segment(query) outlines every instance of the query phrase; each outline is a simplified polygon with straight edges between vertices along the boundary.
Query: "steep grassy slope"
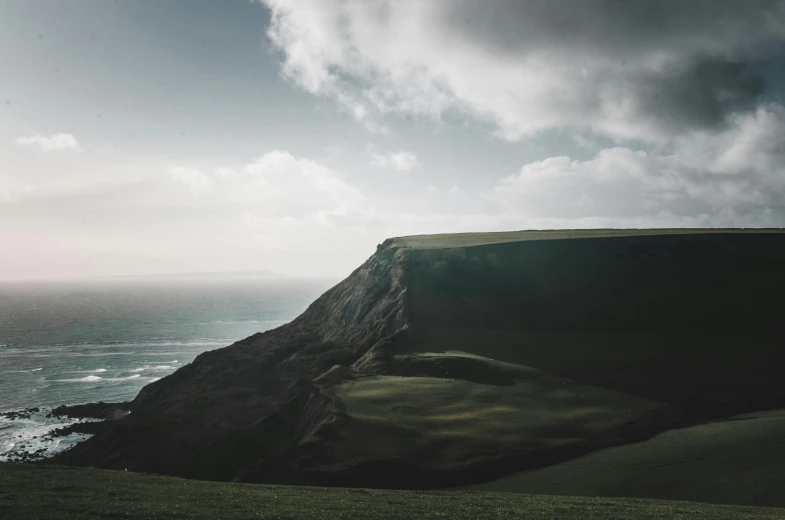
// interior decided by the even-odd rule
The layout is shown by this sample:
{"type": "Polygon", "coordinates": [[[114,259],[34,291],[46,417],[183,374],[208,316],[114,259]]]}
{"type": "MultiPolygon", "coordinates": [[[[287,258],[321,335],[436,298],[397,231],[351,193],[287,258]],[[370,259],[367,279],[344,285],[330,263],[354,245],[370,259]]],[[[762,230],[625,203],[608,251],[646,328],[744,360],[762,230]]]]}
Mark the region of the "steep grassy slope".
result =
{"type": "Polygon", "coordinates": [[[785,412],[763,412],[666,432],[645,442],[607,449],[551,467],[524,473],[474,487],[480,490],[569,495],[642,497],[736,504],[750,504],[785,507],[785,412]]]}
{"type": "Polygon", "coordinates": [[[142,390],[126,418],[107,422],[103,431],[54,462],[164,473],[201,478],[264,482],[420,487],[467,484],[556,463],[601,447],[641,441],[662,431],[748,411],[778,408],[785,404],[785,349],[781,348],[785,324],[780,315],[785,286],[785,234],[780,232],[628,231],[582,231],[416,237],[386,240],[367,262],[288,325],[199,356],[192,364],[142,390]]]}
{"type": "MultiPolygon", "coordinates": [[[[471,471],[490,470],[493,462],[509,457],[525,457],[562,448],[575,447],[612,435],[616,428],[662,408],[657,403],[553,378],[543,374],[538,377],[519,379],[511,385],[480,384],[460,379],[426,377],[375,376],[349,381],[335,388],[337,400],[351,419],[343,437],[340,451],[373,460],[393,459],[411,466],[415,473],[442,472],[443,486],[461,478],[456,474],[466,467],[471,471]],[[377,443],[380,438],[387,439],[384,444],[377,443]]],[[[420,482],[420,486],[432,487],[435,483],[420,482]]]]}
{"type": "MultiPolygon", "coordinates": [[[[281,481],[283,472],[298,471],[294,481],[333,485],[364,485],[405,488],[433,488],[486,480],[508,473],[518,467],[534,467],[560,458],[564,459],[647,432],[634,432],[636,426],[671,412],[661,404],[563,380],[533,370],[525,374],[513,373],[510,381],[482,384],[463,379],[420,376],[350,376],[330,389],[330,400],[334,403],[336,420],[322,425],[287,455],[285,467],[271,472],[242,475],[249,480],[281,481]]],[[[483,372],[490,375],[496,367],[490,366],[483,372]]],[[[433,363],[439,363],[446,358],[440,355],[433,363]]]]}
{"type": "Polygon", "coordinates": [[[702,519],[769,520],[785,518],[785,509],[721,506],[697,503],[647,500],[560,497],[480,492],[398,491],[216,483],[114,471],[57,467],[34,467],[18,464],[0,463],[0,517],[6,520],[39,518],[69,520],[82,520],[116,518],[135,519],[284,519],[306,518],[316,520],[444,518],[460,520],[481,518],[582,520],[587,519],[628,520],[702,519]]]}

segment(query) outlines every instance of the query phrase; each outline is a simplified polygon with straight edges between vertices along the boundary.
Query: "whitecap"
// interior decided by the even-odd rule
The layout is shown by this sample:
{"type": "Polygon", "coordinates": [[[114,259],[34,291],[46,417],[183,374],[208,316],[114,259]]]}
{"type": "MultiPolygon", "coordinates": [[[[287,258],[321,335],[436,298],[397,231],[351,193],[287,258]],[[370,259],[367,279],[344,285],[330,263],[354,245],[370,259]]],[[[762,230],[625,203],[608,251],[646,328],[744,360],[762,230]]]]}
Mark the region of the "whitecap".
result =
{"type": "Polygon", "coordinates": [[[153,377],[155,378],[151,378],[149,382],[152,383],[160,380],[162,378],[158,377],[153,377]]]}
{"type": "Polygon", "coordinates": [[[100,369],[90,370],[87,372],[96,373],[103,373],[107,371],[107,369],[102,368],[98,368],[100,369]]]}
{"type": "Polygon", "coordinates": [[[172,370],[177,368],[171,365],[147,365],[130,371],[136,373],[146,371],[159,371],[172,370]]]}
{"type": "Polygon", "coordinates": [[[141,377],[139,374],[135,374],[130,376],[125,377],[111,378],[105,379],[105,381],[113,381],[111,382],[123,381],[139,379],[141,377]]]}
{"type": "Polygon", "coordinates": [[[102,380],[103,378],[99,376],[95,376],[91,375],[92,376],[87,376],[82,378],[70,379],[65,379],[55,380],[58,382],[93,382],[102,380]]]}

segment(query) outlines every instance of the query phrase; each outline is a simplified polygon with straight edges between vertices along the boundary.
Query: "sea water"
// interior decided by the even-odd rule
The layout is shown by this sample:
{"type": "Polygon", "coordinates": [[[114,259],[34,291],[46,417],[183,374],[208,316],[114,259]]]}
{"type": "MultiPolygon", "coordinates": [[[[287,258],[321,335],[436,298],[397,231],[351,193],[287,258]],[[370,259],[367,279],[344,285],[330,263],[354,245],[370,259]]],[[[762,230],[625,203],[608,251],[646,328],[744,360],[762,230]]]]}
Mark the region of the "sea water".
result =
{"type": "Polygon", "coordinates": [[[199,353],[223,347],[257,332],[268,330],[290,321],[338,280],[315,278],[223,281],[19,282],[0,283],[0,412],[36,407],[41,409],[27,418],[0,417],[0,460],[13,459],[23,452],[31,453],[41,449],[42,456],[49,456],[85,438],[78,435],[50,439],[46,434],[56,428],[75,421],[47,417],[52,408],[60,405],[102,401],[125,401],[133,399],[142,387],[167,375],[193,360],[199,353]]]}

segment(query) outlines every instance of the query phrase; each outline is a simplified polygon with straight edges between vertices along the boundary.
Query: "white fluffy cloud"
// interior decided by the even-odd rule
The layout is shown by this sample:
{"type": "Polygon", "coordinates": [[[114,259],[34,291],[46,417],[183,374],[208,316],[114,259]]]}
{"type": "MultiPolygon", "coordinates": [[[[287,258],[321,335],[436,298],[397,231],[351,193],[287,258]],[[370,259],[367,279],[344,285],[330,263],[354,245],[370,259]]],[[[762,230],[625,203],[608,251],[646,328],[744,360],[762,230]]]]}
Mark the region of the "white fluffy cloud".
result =
{"type": "Polygon", "coordinates": [[[268,37],[282,53],[282,73],[307,91],[334,100],[363,122],[394,112],[438,117],[448,109],[461,110],[494,124],[500,137],[516,141],[544,129],[568,126],[589,128],[616,137],[655,140],[686,131],[722,127],[729,115],[754,106],[763,90],[763,80],[754,65],[785,42],[785,1],[664,0],[660,2],[585,0],[565,6],[564,2],[499,0],[480,2],[469,0],[385,0],[374,2],[358,0],[261,0],[273,12],[268,37]]]}
{"type": "Polygon", "coordinates": [[[372,212],[371,203],[356,187],[342,179],[337,173],[320,164],[306,158],[297,158],[285,151],[272,151],[260,157],[245,168],[246,172],[256,177],[267,186],[270,191],[275,193],[276,198],[271,207],[279,217],[302,218],[311,218],[323,224],[333,225],[338,222],[348,223],[368,215],[372,212]]]}
{"type": "Polygon", "coordinates": [[[288,226],[298,222],[331,226],[361,221],[374,213],[371,202],[357,187],[342,179],[338,173],[310,159],[296,157],[286,151],[275,150],[261,156],[239,169],[219,168],[213,172],[207,172],[191,167],[169,167],[169,178],[176,186],[186,186],[194,197],[183,199],[167,191],[165,196],[172,199],[173,204],[178,201],[192,207],[204,207],[241,214],[246,222],[286,222],[288,226]]]}
{"type": "Polygon", "coordinates": [[[16,143],[23,146],[33,146],[37,147],[44,152],[65,151],[69,150],[74,151],[81,150],[81,146],[77,139],[72,134],[62,133],[57,133],[46,136],[38,134],[20,137],[15,140],[16,143]]]}
{"type": "Polygon", "coordinates": [[[604,149],[591,159],[578,162],[567,157],[555,157],[525,165],[519,172],[504,179],[484,195],[487,200],[501,208],[503,213],[533,227],[590,227],[595,226],[642,227],[679,225],[684,226],[782,226],[785,222],[785,109],[777,105],[761,107],[753,113],[736,116],[728,129],[720,133],[695,132],[676,139],[673,153],[653,153],[621,147],[604,149]]]}
{"type": "Polygon", "coordinates": [[[415,154],[403,150],[386,154],[376,152],[372,145],[365,148],[371,157],[371,164],[384,168],[400,171],[409,171],[413,169],[417,166],[417,158],[415,154]]]}
{"type": "Polygon", "coordinates": [[[148,162],[131,166],[112,154],[99,164],[100,155],[79,157],[79,164],[68,162],[54,174],[49,160],[37,162],[31,168],[12,171],[0,178],[0,221],[16,222],[14,227],[0,233],[0,240],[29,254],[33,241],[51,257],[55,243],[67,244],[68,250],[59,252],[65,260],[61,267],[41,265],[34,269],[20,257],[7,265],[0,278],[18,273],[53,274],[92,274],[267,269],[283,273],[318,274],[342,273],[359,263],[386,232],[372,201],[340,172],[286,151],[273,150],[237,167],[218,167],[201,164],[162,165],[148,162]],[[85,244],[99,244],[106,250],[86,249],[85,244]]]}
{"type": "Polygon", "coordinates": [[[189,187],[194,194],[204,193],[210,190],[211,182],[207,175],[195,168],[187,167],[183,167],[171,166],[169,170],[170,177],[176,182],[181,183],[189,187]]]}

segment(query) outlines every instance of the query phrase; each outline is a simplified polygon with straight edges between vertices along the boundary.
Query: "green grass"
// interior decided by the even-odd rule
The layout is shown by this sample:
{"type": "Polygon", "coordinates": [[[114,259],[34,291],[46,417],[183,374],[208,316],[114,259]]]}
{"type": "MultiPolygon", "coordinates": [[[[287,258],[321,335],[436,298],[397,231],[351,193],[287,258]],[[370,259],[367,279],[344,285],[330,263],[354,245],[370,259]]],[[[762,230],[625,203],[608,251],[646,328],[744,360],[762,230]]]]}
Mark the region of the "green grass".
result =
{"type": "Polygon", "coordinates": [[[751,504],[785,507],[785,412],[764,412],[666,432],[645,442],[603,450],[554,466],[524,473],[474,487],[479,490],[597,496],[629,496],[701,501],[716,503],[751,504]]]}
{"type": "Polygon", "coordinates": [[[469,247],[481,245],[537,240],[619,237],[698,234],[753,233],[783,233],[783,229],[578,229],[576,230],[529,230],[502,232],[490,232],[419,235],[396,237],[395,242],[412,249],[431,249],[469,247]]]}
{"type": "Polygon", "coordinates": [[[218,483],[94,469],[0,463],[0,518],[7,519],[204,519],[325,519],[332,520],[355,519],[475,519],[479,518],[504,519],[616,520],[715,519],[754,520],[785,518],[785,510],[634,499],[581,498],[466,491],[395,491],[218,483]]]}
{"type": "MultiPolygon", "coordinates": [[[[660,407],[658,403],[594,387],[572,383],[521,366],[517,377],[508,387],[445,377],[373,376],[345,382],[335,388],[337,403],[352,420],[342,431],[342,440],[332,448],[335,453],[349,452],[363,460],[396,460],[435,470],[464,467],[501,456],[517,455],[560,447],[601,437],[615,427],[660,407]]],[[[515,374],[510,365],[465,354],[466,359],[505,369],[507,374],[515,374]]],[[[437,363],[449,356],[423,355],[437,363]]]]}

